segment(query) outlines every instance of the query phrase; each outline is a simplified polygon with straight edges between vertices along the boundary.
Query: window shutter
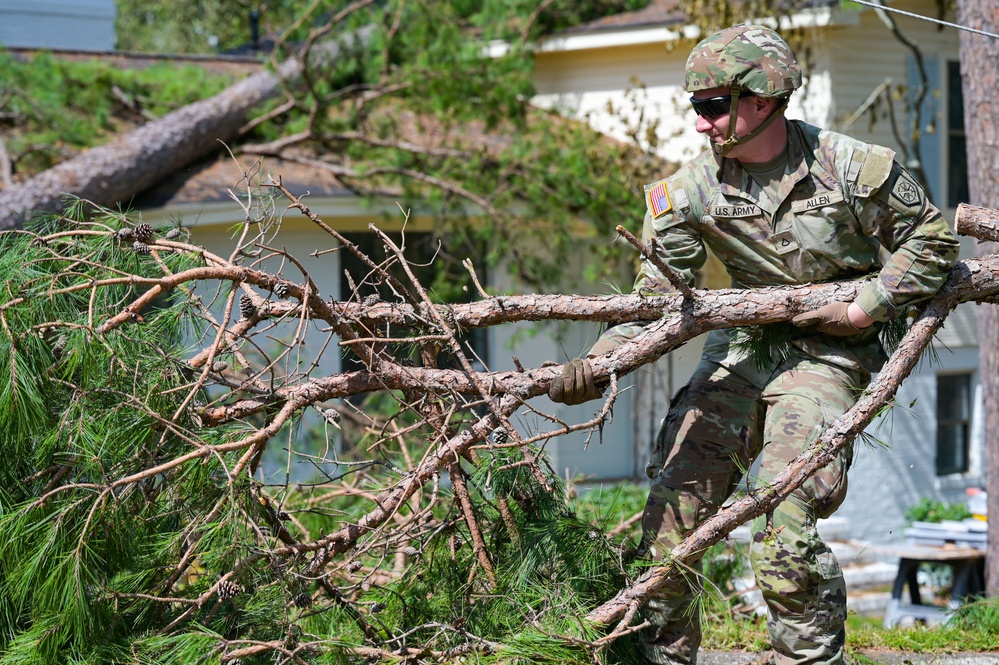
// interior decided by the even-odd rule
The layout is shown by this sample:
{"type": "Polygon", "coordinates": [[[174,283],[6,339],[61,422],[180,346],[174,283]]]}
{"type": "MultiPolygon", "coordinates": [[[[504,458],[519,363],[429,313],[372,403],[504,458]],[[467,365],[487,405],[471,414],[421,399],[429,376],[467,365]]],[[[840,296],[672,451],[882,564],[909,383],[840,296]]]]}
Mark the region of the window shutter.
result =
{"type": "MultiPolygon", "coordinates": [[[[927,91],[921,109],[919,146],[923,170],[928,181],[926,185],[931,200],[938,206],[944,205],[942,176],[943,164],[943,155],[941,141],[941,132],[946,133],[945,119],[943,111],[944,105],[940,75],[939,59],[932,55],[923,54],[923,63],[927,76],[927,91]]],[[[910,55],[907,59],[907,80],[909,88],[909,113],[910,125],[914,114],[915,92],[920,80],[915,58],[910,55]]],[[[910,141],[907,126],[904,140],[910,141]]]]}

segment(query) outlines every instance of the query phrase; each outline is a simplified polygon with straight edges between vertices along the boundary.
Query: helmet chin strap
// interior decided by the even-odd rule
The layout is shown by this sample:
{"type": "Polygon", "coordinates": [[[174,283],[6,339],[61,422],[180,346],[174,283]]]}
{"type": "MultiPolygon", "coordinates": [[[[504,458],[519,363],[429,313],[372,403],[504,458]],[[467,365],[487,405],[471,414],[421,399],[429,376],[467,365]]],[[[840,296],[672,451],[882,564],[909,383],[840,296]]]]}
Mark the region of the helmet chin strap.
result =
{"type": "Polygon", "coordinates": [[[740,143],[746,142],[761,132],[773,122],[787,105],[789,99],[781,97],[780,102],[760,125],[746,134],[741,136],[734,133],[738,117],[738,109],[741,96],[742,86],[734,83],[731,88],[731,103],[726,141],[712,145],[714,153],[721,157],[725,156],[740,143]]]}

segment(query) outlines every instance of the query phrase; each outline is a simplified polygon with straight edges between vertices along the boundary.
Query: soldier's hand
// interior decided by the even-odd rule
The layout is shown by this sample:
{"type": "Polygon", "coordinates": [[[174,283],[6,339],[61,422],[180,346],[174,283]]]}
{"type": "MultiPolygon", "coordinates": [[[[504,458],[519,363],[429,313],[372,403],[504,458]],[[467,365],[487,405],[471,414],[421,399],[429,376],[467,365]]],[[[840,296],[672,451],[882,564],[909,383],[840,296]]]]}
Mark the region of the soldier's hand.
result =
{"type": "Polygon", "coordinates": [[[799,327],[814,327],[820,332],[836,336],[847,336],[859,333],[864,329],[854,324],[849,315],[849,309],[850,303],[840,302],[833,302],[815,310],[798,315],[792,318],[792,323],[799,327]]]}
{"type": "Polygon", "coordinates": [[[588,359],[577,358],[563,365],[561,375],[553,380],[548,393],[551,400],[569,405],[576,405],[600,397],[603,392],[603,386],[598,387],[594,380],[592,367],[588,359]]]}

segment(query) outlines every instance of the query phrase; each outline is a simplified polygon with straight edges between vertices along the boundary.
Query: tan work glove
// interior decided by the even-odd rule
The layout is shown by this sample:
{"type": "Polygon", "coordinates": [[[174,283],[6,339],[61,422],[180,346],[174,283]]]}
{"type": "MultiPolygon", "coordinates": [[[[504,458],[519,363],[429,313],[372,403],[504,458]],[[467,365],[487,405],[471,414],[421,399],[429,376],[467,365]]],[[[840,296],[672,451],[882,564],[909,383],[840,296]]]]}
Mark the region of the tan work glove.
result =
{"type": "Polygon", "coordinates": [[[792,323],[798,327],[809,327],[813,326],[820,332],[835,336],[848,336],[862,332],[863,328],[858,327],[852,323],[848,315],[849,303],[841,302],[833,302],[815,310],[798,315],[792,318],[792,323]]]}
{"type": "Polygon", "coordinates": [[[548,393],[551,400],[568,405],[576,405],[600,397],[603,392],[603,387],[598,387],[595,383],[591,364],[588,359],[577,358],[563,365],[561,377],[557,377],[553,380],[548,393]]]}
{"type": "Polygon", "coordinates": [[[588,359],[607,353],[618,347],[622,343],[608,337],[601,337],[588,352],[586,358],[572,360],[564,365],[561,378],[556,378],[552,383],[549,390],[549,398],[553,401],[570,405],[580,404],[590,400],[598,398],[602,395],[606,384],[597,386],[593,378],[592,367],[588,359]]]}

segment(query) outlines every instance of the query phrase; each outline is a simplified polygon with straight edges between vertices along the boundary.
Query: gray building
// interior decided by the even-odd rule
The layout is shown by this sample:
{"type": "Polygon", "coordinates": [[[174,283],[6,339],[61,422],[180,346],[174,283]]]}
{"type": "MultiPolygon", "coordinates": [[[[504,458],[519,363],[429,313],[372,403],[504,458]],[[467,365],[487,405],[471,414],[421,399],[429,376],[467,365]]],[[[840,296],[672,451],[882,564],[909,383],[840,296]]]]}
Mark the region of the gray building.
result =
{"type": "Polygon", "coordinates": [[[0,0],[0,47],[80,51],[112,51],[115,46],[115,33],[114,28],[116,13],[115,0],[0,0]]]}

